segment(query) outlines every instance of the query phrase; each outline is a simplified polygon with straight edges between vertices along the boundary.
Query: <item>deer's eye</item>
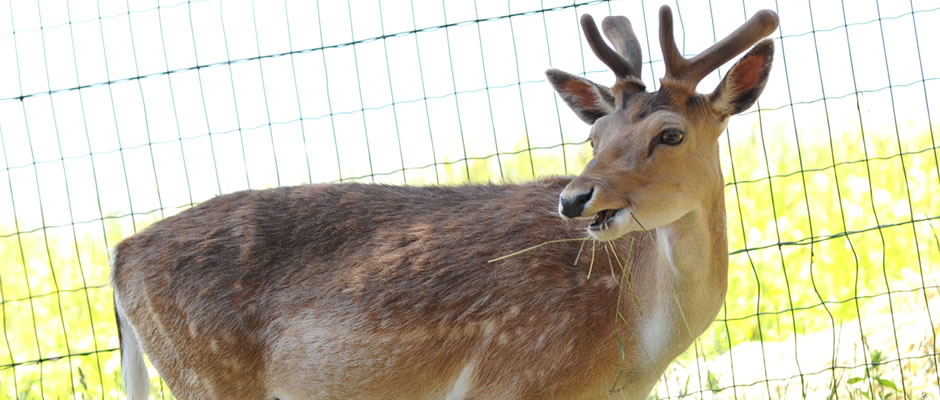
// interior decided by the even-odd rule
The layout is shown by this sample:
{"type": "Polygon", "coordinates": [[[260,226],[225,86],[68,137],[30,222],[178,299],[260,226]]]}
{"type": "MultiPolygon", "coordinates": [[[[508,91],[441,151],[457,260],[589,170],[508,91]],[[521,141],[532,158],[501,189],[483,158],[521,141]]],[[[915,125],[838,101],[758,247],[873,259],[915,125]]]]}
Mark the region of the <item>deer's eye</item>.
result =
{"type": "Polygon", "coordinates": [[[680,144],[684,138],[684,132],[678,129],[664,129],[660,134],[660,143],[666,144],[672,146],[680,144]]]}

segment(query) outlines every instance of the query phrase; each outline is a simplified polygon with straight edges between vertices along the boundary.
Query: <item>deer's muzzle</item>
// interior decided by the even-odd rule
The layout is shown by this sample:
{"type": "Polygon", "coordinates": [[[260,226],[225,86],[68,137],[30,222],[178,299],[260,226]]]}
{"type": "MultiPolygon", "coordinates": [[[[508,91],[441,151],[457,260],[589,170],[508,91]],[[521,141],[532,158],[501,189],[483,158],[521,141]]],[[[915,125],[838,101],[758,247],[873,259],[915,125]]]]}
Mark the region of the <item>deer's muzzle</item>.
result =
{"type": "Polygon", "coordinates": [[[566,189],[560,196],[559,201],[559,213],[565,217],[569,218],[573,218],[581,216],[587,203],[593,198],[594,191],[592,187],[589,191],[572,193],[571,191],[566,189]]]}

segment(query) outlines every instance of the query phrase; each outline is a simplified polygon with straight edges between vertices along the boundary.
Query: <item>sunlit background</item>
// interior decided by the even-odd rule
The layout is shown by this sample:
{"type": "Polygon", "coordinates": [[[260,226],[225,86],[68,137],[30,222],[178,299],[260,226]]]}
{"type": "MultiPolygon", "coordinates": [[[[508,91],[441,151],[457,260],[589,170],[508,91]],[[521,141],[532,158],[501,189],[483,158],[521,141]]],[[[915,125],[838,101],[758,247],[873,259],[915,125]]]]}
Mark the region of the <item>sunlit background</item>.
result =
{"type": "MultiPolygon", "coordinates": [[[[663,71],[658,39],[657,2],[643,1],[315,1],[9,1],[0,4],[0,321],[0,399],[121,397],[116,333],[109,283],[108,248],[149,224],[222,193],[304,183],[351,181],[417,185],[526,181],[540,176],[578,173],[588,159],[587,128],[552,92],[542,73],[550,65],[610,85],[614,76],[591,53],[576,22],[581,14],[629,16],[644,50],[643,79],[654,90],[663,71]]],[[[940,220],[940,167],[935,120],[940,102],[940,1],[667,1],[676,15],[677,43],[685,54],[694,55],[731,32],[760,8],[776,9],[781,19],[771,80],[756,106],[733,119],[720,142],[728,209],[730,289],[719,319],[666,373],[653,395],[662,398],[808,398],[845,397],[940,398],[936,336],[940,323],[940,220]]],[[[731,63],[702,81],[700,92],[711,92],[731,63]]],[[[154,396],[171,396],[152,372],[154,396]]]]}

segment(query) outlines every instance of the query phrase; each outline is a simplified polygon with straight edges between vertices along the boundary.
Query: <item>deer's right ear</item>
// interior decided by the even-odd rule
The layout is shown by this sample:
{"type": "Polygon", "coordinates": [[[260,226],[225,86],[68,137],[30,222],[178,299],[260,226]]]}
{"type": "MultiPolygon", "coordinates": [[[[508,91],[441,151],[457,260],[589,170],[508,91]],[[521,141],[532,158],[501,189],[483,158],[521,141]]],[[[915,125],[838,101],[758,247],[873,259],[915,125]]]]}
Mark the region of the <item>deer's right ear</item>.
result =
{"type": "Polygon", "coordinates": [[[610,89],[584,78],[556,69],[550,69],[545,72],[548,79],[560,96],[577,115],[581,119],[591,125],[598,119],[608,114],[614,110],[615,101],[610,89]]]}
{"type": "Polygon", "coordinates": [[[714,92],[709,96],[716,110],[725,117],[739,113],[751,107],[757,100],[767,83],[774,55],[774,45],[772,39],[765,39],[756,45],[731,68],[714,92]]]}

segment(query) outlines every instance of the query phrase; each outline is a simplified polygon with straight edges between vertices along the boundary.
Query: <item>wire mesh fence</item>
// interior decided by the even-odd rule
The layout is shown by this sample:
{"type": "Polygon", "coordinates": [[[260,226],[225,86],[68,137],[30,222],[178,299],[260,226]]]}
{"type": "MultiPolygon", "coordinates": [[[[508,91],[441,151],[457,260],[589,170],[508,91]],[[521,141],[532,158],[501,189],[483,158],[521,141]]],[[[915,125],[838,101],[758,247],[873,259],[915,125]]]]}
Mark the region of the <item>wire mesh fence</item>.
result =
{"type": "MultiPolygon", "coordinates": [[[[118,348],[109,283],[108,249],[130,234],[221,193],[303,183],[353,181],[407,184],[519,181],[549,175],[578,173],[588,159],[587,127],[556,98],[542,73],[549,65],[608,84],[613,77],[585,46],[576,18],[582,13],[628,15],[645,50],[643,78],[654,90],[663,71],[654,13],[660,4],[643,1],[521,1],[501,2],[428,0],[307,2],[119,1],[63,1],[7,2],[0,14],[0,205],[0,399],[121,397],[118,348]]],[[[932,120],[940,94],[940,54],[931,47],[940,27],[940,4],[930,1],[668,1],[677,14],[680,51],[692,55],[726,35],[757,10],[769,7],[780,14],[775,65],[759,104],[732,120],[720,143],[726,190],[730,260],[728,296],[716,322],[666,372],[652,395],[658,398],[889,398],[940,398],[936,335],[940,324],[940,238],[940,159],[932,120]]],[[[698,90],[710,92],[727,69],[721,68],[703,81],[698,90]]],[[[170,397],[168,389],[154,377],[154,395],[170,397]]]]}

